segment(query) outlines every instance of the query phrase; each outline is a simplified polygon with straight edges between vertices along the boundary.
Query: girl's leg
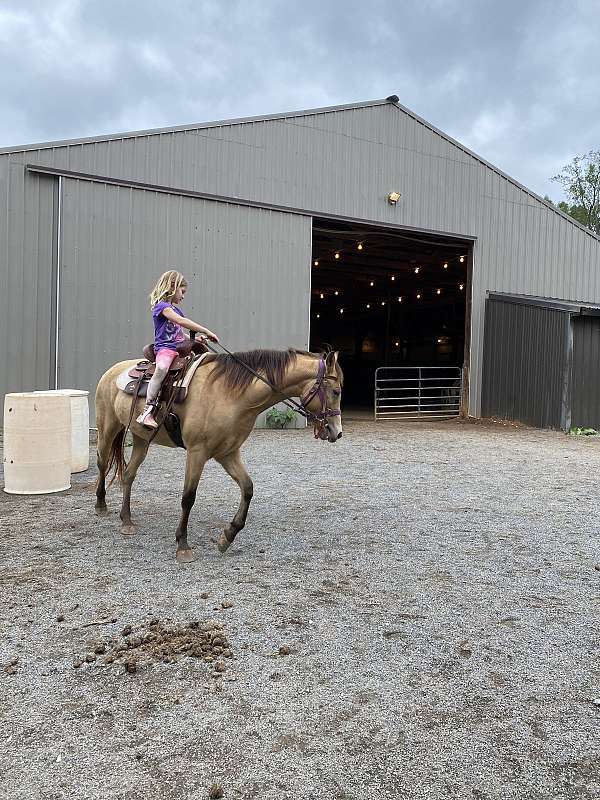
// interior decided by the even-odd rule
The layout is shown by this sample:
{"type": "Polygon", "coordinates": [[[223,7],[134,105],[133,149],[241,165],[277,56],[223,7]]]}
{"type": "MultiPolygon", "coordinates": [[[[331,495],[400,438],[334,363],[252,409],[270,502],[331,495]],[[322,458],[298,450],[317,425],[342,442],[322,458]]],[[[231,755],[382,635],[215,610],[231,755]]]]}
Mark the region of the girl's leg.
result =
{"type": "Polygon", "coordinates": [[[162,383],[168,372],[172,362],[178,355],[176,351],[165,348],[161,348],[156,355],[156,364],[154,372],[148,386],[145,408],[137,420],[140,424],[155,428],[157,424],[151,412],[159,396],[162,383]]]}

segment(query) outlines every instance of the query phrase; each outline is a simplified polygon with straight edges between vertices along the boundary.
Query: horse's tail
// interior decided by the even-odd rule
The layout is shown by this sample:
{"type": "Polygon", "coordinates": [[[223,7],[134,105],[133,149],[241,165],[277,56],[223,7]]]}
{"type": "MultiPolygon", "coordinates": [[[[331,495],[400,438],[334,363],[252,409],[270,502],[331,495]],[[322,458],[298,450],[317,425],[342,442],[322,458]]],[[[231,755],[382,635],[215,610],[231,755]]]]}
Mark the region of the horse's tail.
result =
{"type": "Polygon", "coordinates": [[[114,474],[109,483],[109,488],[117,478],[122,483],[123,479],[123,475],[126,465],[124,455],[124,445],[125,429],[123,428],[118,432],[113,441],[111,448],[109,460],[106,469],[106,474],[109,474],[114,467],[114,474]]]}

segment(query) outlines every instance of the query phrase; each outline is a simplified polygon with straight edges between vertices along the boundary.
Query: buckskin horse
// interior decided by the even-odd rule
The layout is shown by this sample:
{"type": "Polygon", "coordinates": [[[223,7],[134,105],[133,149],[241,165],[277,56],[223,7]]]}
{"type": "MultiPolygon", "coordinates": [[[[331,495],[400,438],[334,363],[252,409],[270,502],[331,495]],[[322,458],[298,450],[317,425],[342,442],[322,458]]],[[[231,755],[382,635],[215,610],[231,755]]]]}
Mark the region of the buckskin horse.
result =
{"type": "MultiPolygon", "coordinates": [[[[188,543],[188,519],[195,501],[197,488],[204,466],[209,459],[216,459],[239,486],[241,493],[240,505],[230,524],[220,534],[217,544],[221,552],[226,551],[245,524],[254,486],[240,457],[240,448],[252,430],[258,415],[284,398],[301,397],[301,410],[315,426],[315,437],[335,443],[343,434],[340,408],[343,374],[335,352],[317,354],[289,349],[285,351],[261,350],[231,354],[209,354],[191,381],[185,401],[176,407],[180,421],[182,438],[187,452],[180,520],[176,532],[176,559],[181,562],[194,561],[194,554],[188,543]]],[[[113,468],[122,485],[123,493],[120,515],[123,533],[130,534],[135,532],[130,509],[131,488],[139,468],[146,456],[150,442],[169,447],[176,446],[162,426],[156,435],[134,421],[140,409],[132,410],[132,398],[117,387],[117,377],[136,364],[135,360],[114,364],[100,379],[96,393],[96,417],[98,433],[97,456],[98,476],[95,507],[98,514],[106,514],[106,476],[113,468]],[[129,427],[133,438],[133,447],[128,463],[124,458],[124,437],[129,427]]]]}

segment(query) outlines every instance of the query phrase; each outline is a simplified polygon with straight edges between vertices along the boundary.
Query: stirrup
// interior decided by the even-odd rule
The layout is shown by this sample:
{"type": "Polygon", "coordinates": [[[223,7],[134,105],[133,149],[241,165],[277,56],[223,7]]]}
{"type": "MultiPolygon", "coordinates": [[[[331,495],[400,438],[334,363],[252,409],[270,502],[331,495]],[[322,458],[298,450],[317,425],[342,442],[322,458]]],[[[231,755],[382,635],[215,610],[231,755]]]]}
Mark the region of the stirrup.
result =
{"type": "Polygon", "coordinates": [[[136,421],[140,424],[148,428],[155,429],[159,427],[158,423],[154,417],[154,413],[156,410],[156,405],[146,405],[141,414],[137,417],[136,421]],[[150,415],[152,422],[149,422],[147,419],[150,415]]]}

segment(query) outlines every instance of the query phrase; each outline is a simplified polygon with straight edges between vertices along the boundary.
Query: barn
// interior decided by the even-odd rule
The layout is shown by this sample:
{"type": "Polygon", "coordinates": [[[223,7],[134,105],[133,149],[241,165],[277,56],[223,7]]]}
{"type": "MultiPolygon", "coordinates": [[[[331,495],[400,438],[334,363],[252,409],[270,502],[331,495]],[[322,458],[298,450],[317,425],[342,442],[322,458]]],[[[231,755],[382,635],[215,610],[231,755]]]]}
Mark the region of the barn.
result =
{"type": "MultiPolygon", "coordinates": [[[[93,390],[101,373],[113,362],[138,355],[152,335],[147,295],[157,276],[167,268],[179,268],[190,280],[185,313],[218,332],[227,347],[240,350],[259,347],[316,349],[327,343],[338,349],[346,375],[345,406],[375,412],[378,419],[405,416],[481,415],[486,353],[497,353],[500,345],[489,337],[516,337],[520,329],[495,323],[486,334],[486,306],[501,294],[592,305],[600,303],[600,240],[569,217],[406,108],[393,96],[382,100],[280,114],[0,149],[0,339],[3,344],[0,393],[69,386],[93,390]]],[[[518,418],[520,404],[495,402],[490,379],[484,408],[518,418]]],[[[577,369],[598,373],[597,346],[592,342],[577,369]]],[[[562,426],[569,415],[540,416],[541,423],[562,426]]],[[[502,380],[511,383],[513,360],[502,365],[502,380]]],[[[537,336],[540,352],[528,355],[539,360],[544,350],[544,336],[537,336]]]]}

